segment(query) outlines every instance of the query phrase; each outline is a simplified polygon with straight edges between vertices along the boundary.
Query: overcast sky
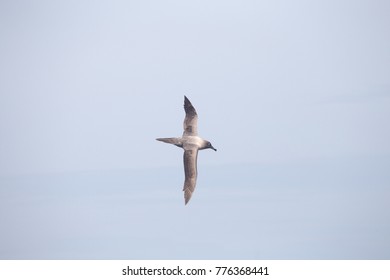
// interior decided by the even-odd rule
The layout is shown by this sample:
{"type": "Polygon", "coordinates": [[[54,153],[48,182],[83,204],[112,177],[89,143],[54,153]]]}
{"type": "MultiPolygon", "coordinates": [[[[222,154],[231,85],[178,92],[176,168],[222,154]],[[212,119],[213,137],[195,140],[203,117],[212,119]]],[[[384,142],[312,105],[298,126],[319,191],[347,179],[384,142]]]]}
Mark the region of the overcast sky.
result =
{"type": "MultiPolygon", "coordinates": [[[[167,204],[179,202],[178,209],[183,208],[181,186],[183,177],[181,149],[155,141],[157,137],[181,136],[184,115],[183,96],[190,98],[199,115],[199,134],[213,143],[219,152],[208,150],[200,152],[199,163],[202,172],[194,198],[202,199],[200,183],[205,187],[215,182],[220,187],[227,183],[227,172],[231,175],[229,180],[248,187],[257,186],[258,194],[251,189],[246,195],[261,198],[264,187],[256,176],[233,177],[233,172],[251,166],[253,173],[265,175],[266,186],[303,187],[302,193],[325,173],[331,177],[323,187],[331,199],[333,191],[345,186],[345,200],[340,199],[337,209],[344,207],[359,178],[355,173],[364,173],[366,184],[357,195],[348,219],[361,212],[375,217],[366,236],[372,241],[378,230],[390,234],[389,226],[382,228],[380,222],[389,217],[383,198],[389,194],[390,181],[387,174],[390,152],[390,2],[377,0],[336,1],[115,1],[0,1],[0,177],[3,206],[3,222],[20,219],[28,208],[37,215],[37,225],[50,223],[33,205],[45,205],[43,213],[50,212],[53,201],[45,189],[73,189],[80,184],[88,188],[108,186],[94,178],[99,174],[108,174],[106,180],[114,179],[118,169],[117,185],[124,186],[132,182],[126,173],[135,175],[140,186],[143,177],[158,177],[161,182],[149,182],[153,187],[170,186],[179,194],[167,204]],[[308,178],[287,177],[279,185],[267,172],[291,172],[291,168],[298,168],[308,178]],[[26,209],[13,215],[6,214],[20,198],[14,188],[23,190],[26,209]],[[380,208],[366,212],[358,207],[371,189],[376,197],[369,202],[380,208]],[[47,199],[39,203],[31,198],[32,179],[35,175],[36,184],[47,199]],[[313,175],[303,172],[314,164],[317,168],[313,175]],[[340,175],[335,166],[348,169],[340,175]],[[60,177],[51,182],[53,174],[60,177]],[[207,174],[207,168],[216,172],[207,174]]],[[[241,252],[238,247],[226,257],[333,257],[331,253],[323,255],[285,253],[266,254],[241,252]]],[[[248,206],[245,221],[261,212],[259,199],[248,206]]],[[[30,227],[23,220],[5,233],[10,238],[19,230],[30,227]]],[[[35,256],[23,254],[10,245],[3,257],[35,256]]],[[[205,197],[200,211],[211,211],[213,198],[205,197]]],[[[231,199],[219,203],[220,215],[231,215],[222,207],[231,207],[231,199]]],[[[388,257],[378,244],[371,257],[388,257]]],[[[286,205],[275,196],[269,207],[286,205]]],[[[131,206],[134,211],[145,205],[142,199],[131,206]]],[[[179,250],[170,258],[190,257],[179,250]]],[[[224,257],[217,254],[206,255],[201,252],[193,257],[224,257]]],[[[238,186],[231,183],[231,195],[235,197],[238,186]]],[[[47,253],[46,257],[73,256],[47,253]]],[[[97,220],[95,226],[99,228],[106,222],[97,220]]],[[[93,258],[84,251],[77,256],[93,258]]],[[[136,258],[140,255],[123,255],[119,257],[136,258]]],[[[115,205],[119,202],[113,197],[109,205],[115,205]]],[[[330,206],[325,199],[323,213],[330,206]]],[[[75,207],[74,212],[84,213],[82,208],[75,207]]],[[[253,233],[248,237],[252,242],[257,236],[253,233]]],[[[164,253],[144,256],[164,257],[164,253]]],[[[286,217],[278,216],[283,221],[293,222],[286,217]]],[[[59,200],[57,205],[67,205],[66,201],[59,200]]],[[[117,252],[112,251],[109,256],[115,258],[117,252]]],[[[336,231],[341,222],[332,225],[336,231]]],[[[100,207],[95,200],[91,207],[100,207]]],[[[130,213],[129,209],[117,213],[130,213]]],[[[229,229],[218,228],[222,233],[229,229]]]]}

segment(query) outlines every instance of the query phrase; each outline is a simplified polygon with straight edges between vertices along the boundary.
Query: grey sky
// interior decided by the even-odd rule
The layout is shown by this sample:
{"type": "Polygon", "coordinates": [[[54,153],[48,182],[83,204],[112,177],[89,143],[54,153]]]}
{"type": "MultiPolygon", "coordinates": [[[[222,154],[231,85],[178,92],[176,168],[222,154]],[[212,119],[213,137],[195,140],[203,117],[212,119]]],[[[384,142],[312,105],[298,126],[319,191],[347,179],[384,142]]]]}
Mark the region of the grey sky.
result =
{"type": "MultiPolygon", "coordinates": [[[[146,184],[135,170],[144,170],[146,177],[159,175],[160,182],[149,183],[150,190],[166,187],[176,188],[178,194],[170,203],[181,201],[182,167],[182,151],[157,142],[154,138],[182,135],[183,95],[187,95],[199,113],[199,133],[218,149],[217,153],[205,151],[200,154],[200,184],[189,207],[198,203],[206,209],[212,209],[213,199],[207,196],[203,202],[201,191],[213,192],[210,182],[218,183],[217,189],[224,185],[224,168],[232,174],[233,167],[244,170],[249,165],[259,169],[258,177],[243,176],[239,184],[243,191],[242,203],[251,193],[247,188],[261,182],[262,169],[284,172],[301,165],[301,173],[314,162],[319,163],[316,171],[335,176],[337,163],[346,168],[352,163],[359,164],[337,179],[329,189],[336,190],[343,185],[343,195],[353,191],[356,181],[354,171],[367,174],[367,187],[373,190],[379,209],[365,212],[382,219],[388,218],[387,210],[381,198],[389,194],[388,188],[390,181],[383,166],[389,162],[390,148],[390,32],[390,1],[93,1],[0,1],[0,178],[3,206],[3,219],[10,221],[20,214],[6,216],[13,204],[7,195],[19,202],[18,190],[23,190],[26,207],[33,207],[39,225],[49,222],[38,213],[29,182],[36,182],[49,210],[53,197],[46,193],[46,187],[62,192],[80,185],[86,186],[82,198],[97,185],[104,189],[110,185],[94,182],[98,170],[114,181],[115,169],[135,175],[138,185],[146,184]],[[41,177],[59,176],[54,183],[41,177]],[[161,170],[175,171],[164,176],[161,170]],[[208,168],[215,171],[216,176],[207,172],[208,168]]],[[[258,198],[268,186],[279,187],[298,184],[292,189],[311,186],[317,177],[309,173],[307,178],[288,179],[276,186],[277,176],[268,178],[256,187],[258,198]]],[[[247,211],[249,218],[265,209],[253,202],[254,212],[247,211]]],[[[355,208],[368,193],[363,191],[356,194],[355,208]]],[[[238,257],[264,257],[257,254],[247,255],[237,249],[238,257]]],[[[121,172],[118,178],[124,178],[120,186],[132,184],[121,172]]],[[[285,205],[275,197],[270,207],[285,205]]],[[[131,206],[134,211],[143,205],[142,199],[131,206]]],[[[235,195],[238,187],[231,186],[227,194],[235,195]]],[[[228,199],[219,205],[220,211],[232,201],[228,199]]],[[[380,249],[369,256],[384,256],[380,249]]],[[[91,200],[91,207],[99,207],[96,200],[91,200]]],[[[110,206],[119,202],[111,196],[110,206]]],[[[349,205],[348,199],[336,205],[349,205]]],[[[103,221],[96,220],[96,227],[102,226],[103,221]]],[[[153,201],[151,193],[142,193],[153,201]]],[[[17,231],[9,229],[9,238],[17,231]]],[[[294,253],[282,255],[278,256],[294,257],[294,253]]],[[[185,256],[179,252],[171,258],[185,256]]],[[[75,212],[87,213],[76,207],[75,212]]],[[[2,256],[16,256],[8,252],[2,256]]],[[[58,205],[70,202],[60,200],[58,205]]],[[[145,217],[153,217],[148,211],[145,217]]],[[[208,257],[199,253],[198,257],[208,257]]]]}

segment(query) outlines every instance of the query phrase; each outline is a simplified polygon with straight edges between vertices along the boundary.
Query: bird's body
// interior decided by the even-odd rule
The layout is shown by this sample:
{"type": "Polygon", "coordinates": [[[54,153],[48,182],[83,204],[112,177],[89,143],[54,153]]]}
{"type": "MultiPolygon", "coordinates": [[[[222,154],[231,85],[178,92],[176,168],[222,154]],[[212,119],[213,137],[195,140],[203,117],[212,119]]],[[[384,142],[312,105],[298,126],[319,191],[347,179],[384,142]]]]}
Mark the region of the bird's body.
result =
{"type": "Polygon", "coordinates": [[[184,107],[186,114],[183,126],[184,126],[183,137],[157,138],[156,140],[175,145],[184,149],[184,154],[183,158],[185,175],[185,180],[183,189],[184,193],[185,200],[185,204],[187,204],[191,197],[195,189],[197,176],[197,159],[198,151],[201,150],[210,148],[216,151],[209,141],[205,140],[198,136],[197,127],[197,121],[198,117],[195,109],[185,95],[184,103],[184,107]]]}

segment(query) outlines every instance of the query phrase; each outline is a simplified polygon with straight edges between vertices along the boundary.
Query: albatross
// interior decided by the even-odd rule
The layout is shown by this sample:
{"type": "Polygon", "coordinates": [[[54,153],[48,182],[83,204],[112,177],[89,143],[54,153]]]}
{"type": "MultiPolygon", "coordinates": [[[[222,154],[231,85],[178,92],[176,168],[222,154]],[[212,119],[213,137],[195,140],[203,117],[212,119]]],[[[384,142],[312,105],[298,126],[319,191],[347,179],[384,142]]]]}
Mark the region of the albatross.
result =
{"type": "Polygon", "coordinates": [[[195,189],[197,176],[197,156],[199,150],[208,149],[213,149],[214,151],[218,151],[212,145],[209,141],[205,140],[198,136],[198,132],[197,125],[198,117],[197,113],[195,109],[189,100],[185,95],[184,98],[184,108],[186,115],[184,121],[184,131],[182,137],[161,138],[157,138],[156,140],[175,145],[179,147],[184,149],[184,157],[183,155],[185,178],[183,190],[184,192],[185,205],[188,203],[195,189]]]}

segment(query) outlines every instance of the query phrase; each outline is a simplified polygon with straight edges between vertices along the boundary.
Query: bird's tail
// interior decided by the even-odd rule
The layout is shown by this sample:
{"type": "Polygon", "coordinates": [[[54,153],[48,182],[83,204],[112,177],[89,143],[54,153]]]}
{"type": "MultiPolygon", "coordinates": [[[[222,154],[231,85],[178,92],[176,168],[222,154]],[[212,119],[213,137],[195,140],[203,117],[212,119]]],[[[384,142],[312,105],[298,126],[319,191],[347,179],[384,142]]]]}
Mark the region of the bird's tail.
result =
{"type": "Polygon", "coordinates": [[[158,138],[155,140],[159,141],[175,145],[179,147],[182,147],[182,141],[181,143],[180,138],[176,138],[172,137],[173,138],[158,138]]]}

